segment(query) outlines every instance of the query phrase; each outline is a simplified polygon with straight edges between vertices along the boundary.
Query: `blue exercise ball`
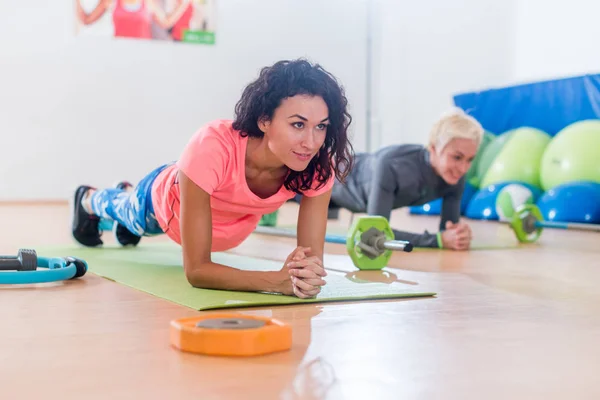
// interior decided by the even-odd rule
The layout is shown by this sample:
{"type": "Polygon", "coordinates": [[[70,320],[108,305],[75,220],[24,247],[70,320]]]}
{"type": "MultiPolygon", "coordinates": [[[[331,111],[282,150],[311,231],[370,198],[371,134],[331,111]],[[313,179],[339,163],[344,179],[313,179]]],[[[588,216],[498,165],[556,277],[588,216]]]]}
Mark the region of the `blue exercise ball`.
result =
{"type": "Polygon", "coordinates": [[[409,210],[410,214],[421,215],[439,215],[441,211],[442,198],[439,198],[422,205],[409,206],[409,210]]]}
{"type": "Polygon", "coordinates": [[[542,190],[528,183],[516,181],[508,181],[490,185],[478,191],[471,199],[467,207],[465,215],[469,218],[473,219],[490,220],[499,220],[497,202],[498,196],[504,188],[510,185],[513,187],[516,185],[521,186],[531,192],[531,203],[535,203],[542,194],[542,190]]]}
{"type": "MultiPolygon", "coordinates": [[[[418,205],[409,207],[410,214],[423,215],[440,215],[442,206],[442,198],[439,198],[422,205],[418,205]]],[[[461,201],[461,212],[463,215],[472,197],[477,191],[476,187],[466,182],[465,187],[461,201]]]]}
{"type": "Polygon", "coordinates": [[[556,222],[587,223],[597,224],[600,223],[600,183],[584,181],[577,181],[575,182],[563,183],[549,190],[543,194],[538,201],[537,204],[545,220],[556,222]]]}

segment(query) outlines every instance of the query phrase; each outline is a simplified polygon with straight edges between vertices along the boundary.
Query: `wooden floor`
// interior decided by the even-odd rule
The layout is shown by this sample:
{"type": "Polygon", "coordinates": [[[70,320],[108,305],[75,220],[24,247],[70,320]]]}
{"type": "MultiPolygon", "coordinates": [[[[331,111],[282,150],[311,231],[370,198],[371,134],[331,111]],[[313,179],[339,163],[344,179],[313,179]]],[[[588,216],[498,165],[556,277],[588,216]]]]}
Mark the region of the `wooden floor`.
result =
{"type": "MultiPolygon", "coordinates": [[[[90,274],[78,281],[34,286],[0,286],[0,392],[5,399],[359,399],[600,399],[600,234],[546,230],[539,244],[508,248],[465,252],[423,251],[395,254],[389,267],[396,279],[412,282],[439,293],[436,298],[245,309],[241,312],[276,317],[293,326],[293,350],[265,357],[233,359],[182,354],[169,346],[168,331],[170,320],[199,313],[90,274]]],[[[70,243],[68,207],[61,205],[0,206],[1,235],[0,251],[11,255],[20,247],[70,243]]],[[[294,242],[289,239],[253,236],[234,252],[256,256],[264,255],[264,243],[269,241],[270,258],[284,260],[294,242]]],[[[474,221],[473,230],[480,245],[517,245],[506,225],[474,221]]],[[[436,229],[437,218],[409,216],[403,211],[393,214],[392,225],[410,230],[436,229]]],[[[282,215],[283,222],[294,222],[296,209],[290,204],[282,215]]],[[[343,254],[343,245],[326,245],[329,252],[343,254]]],[[[349,215],[343,214],[339,224],[348,224],[349,215]]]]}

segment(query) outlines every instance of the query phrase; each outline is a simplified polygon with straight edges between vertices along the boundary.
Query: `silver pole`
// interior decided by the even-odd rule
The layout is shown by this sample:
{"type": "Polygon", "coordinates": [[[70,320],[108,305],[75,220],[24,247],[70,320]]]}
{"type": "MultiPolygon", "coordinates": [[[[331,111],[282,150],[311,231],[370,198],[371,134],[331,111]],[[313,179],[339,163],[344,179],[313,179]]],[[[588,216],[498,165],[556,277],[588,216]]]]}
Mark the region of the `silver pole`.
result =
{"type": "Polygon", "coordinates": [[[557,222],[552,221],[536,221],[535,224],[536,227],[546,228],[565,229],[570,230],[570,229],[574,230],[591,231],[600,232],[600,225],[596,224],[586,223],[557,222]]]}
{"type": "Polygon", "coordinates": [[[394,240],[392,241],[387,241],[383,243],[384,248],[388,250],[397,251],[403,251],[408,252],[412,251],[413,247],[413,246],[410,242],[394,240]]]}

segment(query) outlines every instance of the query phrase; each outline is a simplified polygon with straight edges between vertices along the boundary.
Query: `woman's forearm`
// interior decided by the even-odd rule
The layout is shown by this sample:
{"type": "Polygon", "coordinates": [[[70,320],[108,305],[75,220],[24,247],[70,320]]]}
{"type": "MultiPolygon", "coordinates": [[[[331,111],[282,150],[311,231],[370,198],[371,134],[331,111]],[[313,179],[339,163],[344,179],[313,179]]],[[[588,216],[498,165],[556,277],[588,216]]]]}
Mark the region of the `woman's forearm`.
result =
{"type": "Polygon", "coordinates": [[[170,28],[176,24],[186,11],[190,4],[189,0],[185,0],[187,1],[182,1],[179,5],[176,10],[174,10],[171,14],[166,17],[166,21],[165,21],[168,27],[169,28],[170,28]]]}
{"type": "Polygon", "coordinates": [[[316,197],[309,197],[303,196],[300,206],[297,223],[297,246],[310,247],[311,250],[309,256],[316,256],[323,262],[324,246],[324,240],[327,228],[327,216],[329,203],[331,194],[331,190],[316,197]]]}
{"type": "Polygon", "coordinates": [[[99,2],[94,10],[90,14],[86,14],[78,0],[77,5],[77,12],[81,19],[81,22],[85,25],[89,25],[95,23],[99,18],[103,16],[110,4],[110,1],[103,0],[99,2]]]}
{"type": "Polygon", "coordinates": [[[280,293],[285,292],[286,282],[290,280],[286,271],[251,271],[241,270],[213,262],[208,262],[192,268],[186,268],[186,276],[191,285],[198,288],[240,291],[256,291],[275,292],[280,293]]]}
{"type": "Polygon", "coordinates": [[[423,233],[415,233],[404,231],[402,231],[392,228],[394,235],[394,240],[403,241],[409,241],[414,247],[423,248],[442,248],[441,237],[439,233],[429,233],[427,230],[423,233]]]}
{"type": "Polygon", "coordinates": [[[160,6],[155,3],[155,0],[148,1],[152,13],[155,21],[164,29],[168,29],[172,28],[183,15],[187,9],[190,5],[190,0],[182,1],[172,13],[167,15],[167,14],[160,6]]]}

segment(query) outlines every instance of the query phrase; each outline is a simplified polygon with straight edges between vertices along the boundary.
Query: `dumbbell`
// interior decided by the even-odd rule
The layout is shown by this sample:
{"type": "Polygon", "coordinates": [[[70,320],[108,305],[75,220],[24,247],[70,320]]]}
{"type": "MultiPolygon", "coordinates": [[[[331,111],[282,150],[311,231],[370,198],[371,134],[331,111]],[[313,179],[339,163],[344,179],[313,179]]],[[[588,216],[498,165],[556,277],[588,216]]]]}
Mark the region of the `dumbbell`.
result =
{"type": "Polygon", "coordinates": [[[35,271],[37,268],[37,254],[35,250],[31,249],[18,249],[18,256],[0,256],[0,270],[5,271],[35,271]]]}
{"type": "Polygon", "coordinates": [[[516,236],[519,241],[525,243],[529,243],[537,241],[545,228],[568,229],[594,231],[600,232],[600,225],[577,223],[566,223],[545,221],[538,207],[533,204],[525,204],[518,207],[514,213],[510,225],[516,236]]]}
{"type": "MultiPolygon", "coordinates": [[[[335,235],[325,235],[325,242],[341,244],[345,244],[349,255],[356,267],[362,270],[379,270],[385,267],[388,263],[393,251],[398,251],[411,252],[413,249],[413,245],[407,241],[394,240],[394,234],[387,219],[381,216],[362,216],[355,219],[351,227],[347,236],[335,235]]],[[[261,226],[257,226],[255,232],[257,233],[281,237],[287,237],[296,238],[297,234],[293,230],[261,226]]]]}
{"type": "Polygon", "coordinates": [[[17,256],[0,256],[0,276],[0,285],[7,284],[26,284],[45,283],[79,278],[85,275],[88,269],[87,261],[72,256],[64,257],[48,257],[38,256],[35,250],[29,249],[20,249],[17,256]]]}

